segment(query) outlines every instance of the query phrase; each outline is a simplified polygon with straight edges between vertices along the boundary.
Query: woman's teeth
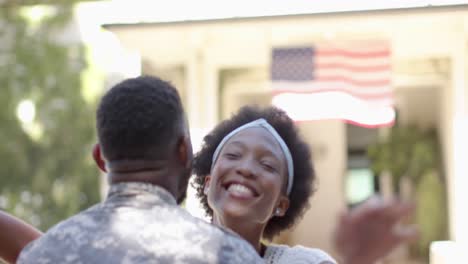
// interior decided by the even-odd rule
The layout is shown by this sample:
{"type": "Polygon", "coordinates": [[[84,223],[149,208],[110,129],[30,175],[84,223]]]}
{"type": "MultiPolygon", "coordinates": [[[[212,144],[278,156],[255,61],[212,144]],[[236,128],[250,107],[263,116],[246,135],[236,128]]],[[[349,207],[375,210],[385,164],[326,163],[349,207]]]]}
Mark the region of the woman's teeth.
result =
{"type": "Polygon", "coordinates": [[[253,194],[252,190],[245,186],[240,184],[232,184],[228,187],[227,191],[231,193],[240,195],[244,196],[248,196],[252,197],[254,196],[254,192],[253,194]]]}

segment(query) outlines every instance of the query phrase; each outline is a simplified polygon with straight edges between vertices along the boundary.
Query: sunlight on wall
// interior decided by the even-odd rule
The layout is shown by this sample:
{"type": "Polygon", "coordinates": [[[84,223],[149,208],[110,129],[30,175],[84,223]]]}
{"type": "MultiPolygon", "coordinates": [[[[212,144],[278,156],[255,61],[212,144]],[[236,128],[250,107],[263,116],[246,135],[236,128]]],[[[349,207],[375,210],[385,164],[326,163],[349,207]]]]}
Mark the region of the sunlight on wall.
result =
{"type": "Polygon", "coordinates": [[[393,124],[395,117],[395,111],[392,106],[375,106],[365,103],[358,99],[348,94],[340,92],[321,92],[323,93],[304,94],[284,93],[274,96],[272,101],[274,105],[283,109],[296,121],[336,119],[343,119],[360,126],[369,127],[387,126],[393,124]]]}
{"type": "Polygon", "coordinates": [[[454,123],[454,168],[454,176],[453,180],[454,182],[449,192],[452,196],[453,212],[452,214],[454,219],[452,220],[454,233],[454,237],[455,241],[467,244],[468,246],[468,212],[466,202],[468,199],[468,193],[466,189],[468,185],[468,163],[466,160],[468,156],[468,119],[464,118],[455,118],[454,123]]]}
{"type": "Polygon", "coordinates": [[[360,168],[358,169],[352,169],[348,170],[345,181],[346,187],[346,196],[348,202],[352,204],[358,203],[363,201],[369,197],[374,194],[374,178],[371,170],[364,168],[360,168]]]}
{"type": "Polygon", "coordinates": [[[108,23],[170,22],[177,21],[221,19],[230,18],[255,17],[283,15],[314,14],[336,12],[395,9],[420,7],[437,6],[447,6],[467,3],[468,1],[464,0],[415,0],[411,1],[403,0],[381,1],[365,0],[345,1],[339,0],[317,1],[304,0],[284,1],[258,0],[253,4],[249,0],[227,1],[206,0],[192,1],[183,1],[179,0],[167,1],[141,0],[115,0],[111,1],[100,1],[80,4],[83,6],[92,9],[94,13],[102,13],[100,17],[108,23]],[[107,11],[112,9],[112,13],[107,11]]]}
{"type": "MultiPolygon", "coordinates": [[[[75,15],[79,38],[86,48],[86,58],[88,67],[83,71],[82,76],[83,85],[82,90],[83,97],[89,102],[95,101],[102,92],[102,88],[106,88],[123,79],[138,76],[142,73],[141,58],[139,52],[124,48],[117,37],[111,32],[102,27],[105,20],[102,13],[106,8],[100,9],[93,9],[94,3],[78,4],[75,10],[75,15]]],[[[107,8],[111,8],[108,4],[107,8]]]]}
{"type": "Polygon", "coordinates": [[[439,241],[431,243],[430,249],[431,247],[430,260],[430,264],[451,264],[464,263],[468,257],[467,253],[466,248],[464,248],[460,245],[455,242],[451,241],[439,241]]]}

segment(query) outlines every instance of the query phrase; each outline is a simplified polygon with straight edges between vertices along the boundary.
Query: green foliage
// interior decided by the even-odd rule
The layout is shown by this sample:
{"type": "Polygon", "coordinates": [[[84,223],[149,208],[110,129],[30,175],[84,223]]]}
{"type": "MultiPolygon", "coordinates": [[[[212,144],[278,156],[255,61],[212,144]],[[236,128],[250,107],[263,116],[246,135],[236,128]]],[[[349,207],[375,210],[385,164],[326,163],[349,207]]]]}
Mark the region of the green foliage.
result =
{"type": "Polygon", "coordinates": [[[368,155],[372,162],[371,168],[375,174],[379,175],[384,171],[390,172],[393,178],[395,191],[398,191],[398,184],[401,177],[406,176],[411,178],[415,182],[419,182],[421,176],[428,172],[433,170],[440,171],[440,164],[439,145],[436,131],[433,129],[423,130],[413,126],[404,127],[398,126],[392,127],[388,138],[383,142],[378,142],[368,147],[368,155]]]}
{"type": "Polygon", "coordinates": [[[415,215],[411,221],[417,225],[420,231],[420,239],[411,248],[411,252],[419,258],[427,260],[429,253],[429,246],[432,241],[447,239],[447,206],[445,184],[442,176],[441,161],[438,138],[435,129],[423,130],[413,126],[404,127],[396,126],[391,129],[390,133],[385,141],[376,143],[368,148],[368,155],[372,162],[371,166],[374,172],[378,175],[384,171],[390,172],[393,178],[394,187],[394,191],[398,193],[399,182],[402,177],[408,177],[412,182],[415,187],[414,198],[417,205],[415,215]]]}
{"type": "Polygon", "coordinates": [[[58,1],[60,5],[52,6],[52,14],[32,23],[25,15],[21,6],[12,4],[0,8],[0,82],[1,86],[0,103],[0,159],[3,163],[0,167],[0,207],[5,210],[44,230],[71,215],[99,201],[99,174],[92,161],[90,154],[94,137],[94,113],[95,105],[84,100],[81,91],[81,72],[87,66],[84,58],[85,50],[81,44],[61,44],[54,40],[57,33],[64,27],[71,17],[72,11],[71,1],[58,1]],[[24,99],[33,101],[36,107],[35,119],[30,123],[21,123],[17,117],[17,106],[24,99]]]}
{"type": "Polygon", "coordinates": [[[445,186],[436,172],[432,171],[425,174],[421,179],[419,183],[416,187],[416,196],[417,206],[414,220],[417,224],[421,231],[419,240],[413,248],[414,254],[427,258],[429,255],[429,248],[432,241],[437,240],[446,240],[448,237],[448,224],[446,202],[446,195],[445,186]]]}

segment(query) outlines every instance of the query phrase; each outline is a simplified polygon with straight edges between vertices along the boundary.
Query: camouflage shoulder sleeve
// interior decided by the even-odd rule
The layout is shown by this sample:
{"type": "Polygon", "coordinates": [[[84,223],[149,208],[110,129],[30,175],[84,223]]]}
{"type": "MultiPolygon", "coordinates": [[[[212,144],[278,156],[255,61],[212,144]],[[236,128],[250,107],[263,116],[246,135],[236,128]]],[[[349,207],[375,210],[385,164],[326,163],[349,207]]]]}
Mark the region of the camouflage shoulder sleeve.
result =
{"type": "Polygon", "coordinates": [[[239,236],[225,232],[225,237],[223,245],[221,248],[219,259],[221,260],[221,263],[235,264],[258,263],[265,263],[264,261],[250,244],[239,236]]]}

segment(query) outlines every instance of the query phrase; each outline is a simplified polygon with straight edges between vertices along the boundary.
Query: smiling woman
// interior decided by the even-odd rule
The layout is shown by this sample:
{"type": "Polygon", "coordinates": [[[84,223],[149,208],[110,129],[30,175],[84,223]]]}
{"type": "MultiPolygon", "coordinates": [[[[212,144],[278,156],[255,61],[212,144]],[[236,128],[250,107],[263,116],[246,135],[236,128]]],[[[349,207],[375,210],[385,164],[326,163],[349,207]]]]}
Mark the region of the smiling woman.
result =
{"type": "Polygon", "coordinates": [[[258,127],[252,127],[238,133],[232,137],[222,150],[220,156],[214,166],[211,174],[218,177],[206,177],[205,191],[209,192],[208,203],[214,209],[215,215],[214,222],[225,225],[225,221],[233,220],[234,221],[248,219],[245,223],[250,222],[265,223],[269,221],[272,216],[283,216],[289,206],[289,200],[286,195],[282,195],[287,182],[285,164],[285,159],[278,144],[265,129],[258,127]]]}
{"type": "Polygon", "coordinates": [[[281,232],[293,226],[302,216],[309,206],[308,200],[314,190],[315,178],[309,147],[301,137],[291,118],[283,111],[274,107],[262,109],[247,105],[231,118],[221,123],[205,137],[203,147],[194,159],[195,187],[206,212],[212,219],[213,223],[229,228],[247,240],[268,263],[294,263],[299,260],[308,263],[336,263],[324,251],[297,246],[292,248],[281,245],[273,245],[267,246],[261,243],[262,238],[270,240],[281,232]]]}

